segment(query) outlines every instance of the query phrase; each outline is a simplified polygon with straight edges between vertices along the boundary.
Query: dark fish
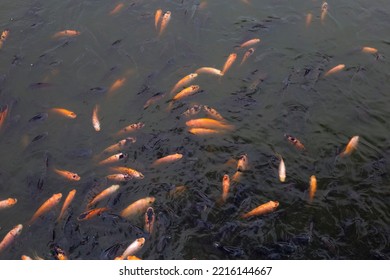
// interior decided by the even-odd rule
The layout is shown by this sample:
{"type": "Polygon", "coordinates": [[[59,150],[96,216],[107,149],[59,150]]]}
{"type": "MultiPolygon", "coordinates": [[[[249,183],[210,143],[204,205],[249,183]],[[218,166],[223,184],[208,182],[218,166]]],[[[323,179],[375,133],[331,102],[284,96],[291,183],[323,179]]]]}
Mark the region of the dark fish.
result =
{"type": "Polygon", "coordinates": [[[31,141],[31,143],[39,141],[46,138],[48,136],[48,132],[44,132],[44,133],[38,135],[34,137],[31,141]]]}
{"type": "Polygon", "coordinates": [[[107,88],[105,87],[101,87],[100,86],[96,87],[90,88],[90,92],[93,93],[102,94],[106,92],[107,90],[107,88]]]}
{"type": "Polygon", "coordinates": [[[43,82],[39,82],[35,83],[31,83],[29,86],[30,89],[34,90],[38,89],[42,89],[52,87],[52,84],[43,82]]]}
{"type": "Polygon", "coordinates": [[[46,113],[38,113],[38,114],[32,117],[29,121],[30,122],[43,121],[47,119],[48,118],[48,114],[46,113]]]}

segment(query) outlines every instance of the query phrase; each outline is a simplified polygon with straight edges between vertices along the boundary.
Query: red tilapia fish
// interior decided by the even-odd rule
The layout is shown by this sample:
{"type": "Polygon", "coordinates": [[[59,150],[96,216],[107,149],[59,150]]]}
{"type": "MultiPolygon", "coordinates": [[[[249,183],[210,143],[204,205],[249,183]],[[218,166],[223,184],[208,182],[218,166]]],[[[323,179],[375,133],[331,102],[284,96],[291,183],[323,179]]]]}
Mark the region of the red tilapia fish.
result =
{"type": "Polygon", "coordinates": [[[76,219],[79,221],[83,221],[91,219],[99,215],[104,212],[108,211],[109,209],[106,207],[101,207],[103,208],[98,208],[86,211],[79,215],[80,216],[76,219]]]}
{"type": "Polygon", "coordinates": [[[145,238],[138,238],[128,246],[121,256],[116,257],[115,260],[122,260],[127,259],[128,256],[131,256],[138,252],[144,245],[145,241],[145,238]]]}
{"type": "Polygon", "coordinates": [[[55,39],[63,37],[72,37],[77,36],[81,34],[79,31],[75,30],[68,30],[70,29],[66,30],[60,31],[54,34],[53,37],[55,39]]]}
{"type": "Polygon", "coordinates": [[[159,34],[160,37],[164,32],[167,27],[169,22],[171,18],[171,13],[172,12],[168,11],[162,16],[161,22],[159,34]]]}
{"type": "Polygon", "coordinates": [[[183,155],[179,153],[175,153],[175,154],[168,155],[164,157],[160,158],[156,160],[152,163],[152,166],[155,167],[162,164],[174,162],[181,159],[183,156],[183,155]]]}
{"type": "Polygon", "coordinates": [[[300,150],[304,150],[305,148],[303,144],[296,138],[290,135],[286,134],[284,136],[286,137],[288,141],[298,149],[300,150]]]}
{"type": "Polygon", "coordinates": [[[225,202],[227,198],[229,192],[230,184],[230,180],[229,175],[225,174],[223,177],[222,182],[222,198],[221,196],[222,202],[225,202]]]}
{"type": "Polygon", "coordinates": [[[109,153],[118,152],[125,147],[136,142],[136,138],[134,137],[128,137],[124,139],[123,139],[112,145],[106,148],[102,153],[109,153]]]}
{"type": "Polygon", "coordinates": [[[22,224],[18,224],[18,225],[8,232],[0,243],[0,253],[14,242],[15,238],[21,234],[23,227],[23,225],[22,224]]]}
{"type": "Polygon", "coordinates": [[[357,148],[359,140],[359,136],[353,136],[348,143],[345,149],[340,154],[341,158],[342,157],[349,155],[357,148]]]}
{"type": "Polygon", "coordinates": [[[269,213],[275,211],[278,206],[279,206],[279,202],[277,201],[270,201],[268,202],[263,204],[246,213],[241,216],[243,218],[249,218],[249,217],[261,215],[269,213]]]}
{"type": "Polygon", "coordinates": [[[135,215],[137,215],[143,212],[155,201],[155,197],[145,197],[134,202],[121,211],[120,216],[124,218],[129,218],[135,215]]]}
{"type": "Polygon", "coordinates": [[[250,47],[259,43],[260,43],[261,40],[258,38],[253,38],[255,39],[251,39],[243,43],[238,47],[242,48],[245,48],[250,47]]]}
{"type": "Polygon", "coordinates": [[[70,171],[57,169],[58,168],[54,168],[53,171],[62,177],[72,181],[79,181],[81,178],[78,174],[70,171]]]}
{"type": "Polygon", "coordinates": [[[310,178],[309,195],[310,203],[314,198],[314,196],[316,192],[317,188],[317,180],[315,176],[313,174],[310,178]]]}
{"type": "Polygon", "coordinates": [[[17,199],[15,198],[10,198],[0,201],[0,210],[5,209],[11,207],[17,203],[17,199]]]}
{"type": "Polygon", "coordinates": [[[118,173],[126,174],[133,178],[142,179],[144,178],[144,175],[140,172],[136,170],[126,167],[111,167],[110,169],[115,172],[120,172],[118,173]]]}
{"type": "Polygon", "coordinates": [[[43,203],[36,211],[33,216],[28,223],[30,225],[39,217],[51,210],[54,207],[60,202],[62,197],[62,193],[58,193],[56,194],[55,194],[43,203]]]}
{"type": "Polygon", "coordinates": [[[327,71],[324,75],[325,77],[335,73],[339,72],[345,68],[345,64],[340,64],[336,66],[327,71]]]}
{"type": "Polygon", "coordinates": [[[98,163],[100,165],[110,164],[125,160],[128,158],[128,154],[124,153],[117,153],[103,160],[98,163]]]}
{"type": "Polygon", "coordinates": [[[1,49],[4,43],[8,37],[10,32],[9,29],[5,29],[1,34],[0,39],[0,49],[1,49]]]}
{"type": "Polygon", "coordinates": [[[221,70],[211,67],[202,67],[198,69],[195,72],[195,73],[200,74],[208,74],[220,76],[223,76],[223,74],[221,70]]]}
{"type": "Polygon", "coordinates": [[[59,216],[58,215],[57,222],[58,222],[64,217],[65,213],[73,199],[76,193],[76,192],[75,188],[68,193],[68,195],[65,200],[59,216]]]}
{"type": "Polygon", "coordinates": [[[235,53],[231,53],[228,57],[225,63],[221,72],[223,76],[228,70],[229,70],[236,59],[237,58],[237,54],[235,53]]]}
{"type": "Polygon", "coordinates": [[[136,123],[135,123],[127,126],[120,130],[117,134],[118,136],[121,135],[128,133],[130,133],[140,129],[144,127],[144,123],[140,122],[136,123]]]}
{"type": "Polygon", "coordinates": [[[235,127],[234,126],[218,120],[207,118],[200,118],[198,119],[193,119],[186,122],[186,125],[191,128],[202,128],[213,129],[217,129],[234,130],[235,127]]]}
{"type": "Polygon", "coordinates": [[[119,185],[113,185],[105,189],[99,193],[88,203],[87,208],[88,209],[90,208],[100,201],[116,192],[120,187],[119,185]]]}
{"type": "Polygon", "coordinates": [[[192,73],[186,76],[181,79],[176,83],[171,91],[171,95],[177,91],[183,89],[181,88],[188,85],[199,75],[196,73],[192,73]]]}

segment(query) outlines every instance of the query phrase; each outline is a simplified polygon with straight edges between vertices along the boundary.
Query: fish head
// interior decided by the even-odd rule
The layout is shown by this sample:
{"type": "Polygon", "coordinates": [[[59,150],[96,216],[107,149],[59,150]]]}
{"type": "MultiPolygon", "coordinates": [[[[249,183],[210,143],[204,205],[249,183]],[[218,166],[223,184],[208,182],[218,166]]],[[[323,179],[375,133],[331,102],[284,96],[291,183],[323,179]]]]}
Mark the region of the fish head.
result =
{"type": "Polygon", "coordinates": [[[279,202],[277,201],[271,201],[272,203],[273,208],[275,209],[279,206],[279,202]]]}
{"type": "Polygon", "coordinates": [[[22,224],[18,224],[18,225],[14,227],[14,235],[18,235],[21,234],[23,227],[23,225],[22,224]]]}
{"type": "Polygon", "coordinates": [[[137,242],[139,247],[143,247],[143,246],[145,242],[145,238],[141,237],[143,238],[139,238],[135,241],[137,242]]]}
{"type": "Polygon", "coordinates": [[[155,201],[155,197],[148,197],[147,199],[147,203],[150,204],[154,203],[155,201]]]}
{"type": "Polygon", "coordinates": [[[246,154],[245,154],[241,156],[238,161],[237,166],[237,171],[238,171],[242,172],[246,170],[248,166],[248,159],[246,154]]]}
{"type": "Polygon", "coordinates": [[[54,199],[58,202],[60,201],[62,197],[62,193],[58,193],[53,195],[54,199]]]}

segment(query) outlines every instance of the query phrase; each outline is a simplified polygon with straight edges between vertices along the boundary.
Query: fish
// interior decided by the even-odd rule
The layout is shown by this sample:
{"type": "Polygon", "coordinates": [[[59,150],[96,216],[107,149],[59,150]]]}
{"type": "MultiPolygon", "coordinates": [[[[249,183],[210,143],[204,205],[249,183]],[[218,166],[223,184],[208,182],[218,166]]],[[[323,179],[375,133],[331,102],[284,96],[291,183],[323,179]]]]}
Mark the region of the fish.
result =
{"type": "Polygon", "coordinates": [[[55,38],[68,37],[72,37],[77,36],[81,34],[81,32],[76,30],[68,30],[70,29],[67,30],[59,31],[55,33],[52,37],[52,38],[57,39],[55,38]]]}
{"type": "Polygon", "coordinates": [[[69,180],[74,181],[79,181],[81,178],[78,174],[70,171],[57,169],[58,168],[54,168],[53,171],[59,175],[69,180]]]}
{"type": "Polygon", "coordinates": [[[248,166],[249,162],[248,163],[248,158],[247,154],[242,154],[244,155],[241,155],[237,162],[237,166],[236,171],[240,172],[244,172],[244,171],[248,170],[248,166]]]}
{"type": "Polygon", "coordinates": [[[54,194],[41,205],[36,211],[28,223],[30,225],[39,217],[46,213],[54,207],[61,201],[62,197],[62,193],[58,193],[54,194]]]}
{"type": "Polygon", "coordinates": [[[285,182],[286,176],[286,170],[284,161],[281,155],[278,157],[280,157],[280,161],[278,171],[279,178],[280,182],[285,182]]]}
{"type": "Polygon", "coordinates": [[[127,174],[109,174],[111,175],[107,175],[106,178],[108,180],[120,182],[126,182],[132,179],[132,177],[127,174]]]}
{"type": "Polygon", "coordinates": [[[253,54],[255,50],[254,48],[251,48],[247,50],[244,55],[240,64],[241,65],[253,54]]]}
{"type": "Polygon", "coordinates": [[[327,2],[323,2],[322,6],[321,7],[321,22],[323,23],[327,14],[328,8],[328,4],[327,2]]]}
{"type": "Polygon", "coordinates": [[[21,260],[34,260],[32,258],[26,255],[22,255],[21,258],[21,260]]]}
{"type": "Polygon", "coordinates": [[[12,207],[14,205],[17,203],[17,199],[15,198],[10,198],[0,201],[0,210],[12,207]]]}
{"type": "Polygon", "coordinates": [[[249,218],[249,217],[261,215],[269,213],[275,211],[278,206],[279,206],[279,202],[277,201],[270,201],[268,202],[263,204],[246,213],[240,216],[243,218],[249,218]]]}
{"type": "Polygon", "coordinates": [[[135,123],[127,126],[120,130],[117,134],[118,136],[126,133],[134,132],[134,131],[142,128],[146,125],[144,123],[140,122],[136,123],[135,123]]]}
{"type": "Polygon", "coordinates": [[[161,36],[167,27],[168,24],[171,18],[171,13],[172,12],[168,11],[163,15],[161,22],[160,30],[159,32],[159,36],[161,36]]]}
{"type": "Polygon", "coordinates": [[[101,126],[98,115],[99,107],[100,109],[99,105],[95,105],[94,110],[93,108],[92,119],[92,123],[93,127],[97,132],[101,130],[101,126]]]}
{"type": "Polygon", "coordinates": [[[53,254],[56,259],[59,260],[68,260],[68,259],[67,255],[63,249],[58,246],[54,246],[53,250],[53,254]]]}
{"type": "Polygon", "coordinates": [[[310,203],[314,198],[314,196],[316,192],[317,186],[317,180],[315,176],[316,175],[312,175],[310,178],[309,195],[310,203]]]}
{"type": "Polygon", "coordinates": [[[109,15],[114,15],[120,12],[124,6],[124,4],[123,3],[119,3],[110,11],[109,15]]]}
{"type": "Polygon", "coordinates": [[[110,169],[114,171],[114,172],[118,172],[123,174],[127,174],[133,178],[142,179],[144,178],[144,175],[140,172],[136,170],[126,167],[111,167],[110,169]]]}
{"type": "Polygon", "coordinates": [[[220,129],[233,130],[234,128],[234,126],[218,120],[207,118],[200,118],[196,119],[192,119],[186,122],[186,125],[189,127],[194,128],[198,127],[199,128],[220,129]]]}
{"type": "Polygon", "coordinates": [[[217,112],[217,110],[206,105],[205,106],[204,104],[203,109],[210,117],[214,117],[216,119],[220,121],[225,121],[225,120],[222,116],[222,115],[217,112]]]}
{"type": "Polygon", "coordinates": [[[172,99],[174,101],[176,101],[183,98],[194,94],[198,92],[200,88],[200,86],[198,85],[192,85],[186,88],[185,88],[175,95],[172,99]]]}
{"type": "Polygon", "coordinates": [[[149,107],[151,105],[155,103],[161,99],[165,97],[166,94],[164,93],[157,93],[146,101],[143,107],[145,109],[149,107]]]}
{"type": "Polygon", "coordinates": [[[173,198],[177,198],[178,197],[182,194],[187,190],[187,187],[183,185],[179,185],[181,186],[176,186],[171,190],[169,192],[169,196],[173,198]]]}
{"type": "Polygon", "coordinates": [[[306,27],[309,27],[310,23],[311,24],[313,16],[312,13],[308,12],[310,13],[307,13],[306,18],[306,27]]]}
{"type": "Polygon", "coordinates": [[[8,29],[4,29],[6,30],[3,30],[0,36],[0,41],[4,42],[8,37],[10,33],[10,30],[8,29]]]}
{"type": "Polygon", "coordinates": [[[98,163],[99,165],[103,165],[107,164],[114,163],[124,160],[126,160],[128,158],[128,154],[126,153],[122,153],[122,152],[113,155],[103,160],[98,163]]]}
{"type": "Polygon", "coordinates": [[[77,116],[77,114],[67,109],[61,108],[51,108],[50,111],[51,111],[58,114],[71,119],[75,119],[77,116]]]}
{"type": "Polygon", "coordinates": [[[67,196],[61,209],[60,215],[58,216],[57,221],[58,223],[64,216],[65,212],[68,208],[70,204],[74,198],[74,197],[76,193],[76,189],[74,189],[70,191],[67,196]]]}
{"type": "Polygon", "coordinates": [[[228,174],[224,174],[223,178],[222,179],[222,196],[221,198],[223,202],[225,202],[227,198],[229,192],[230,184],[230,178],[228,174]]]}
{"type": "Polygon", "coordinates": [[[106,207],[101,207],[103,208],[98,208],[89,210],[80,214],[77,219],[79,221],[83,221],[91,219],[99,215],[104,212],[108,211],[109,209],[106,207]]]}
{"type": "Polygon", "coordinates": [[[0,113],[0,129],[2,128],[7,118],[9,110],[9,106],[7,105],[5,105],[2,109],[2,111],[0,113]]]}
{"type": "Polygon", "coordinates": [[[13,243],[16,237],[20,235],[23,229],[23,225],[21,224],[19,224],[17,225],[7,233],[0,243],[0,253],[13,243]]]}
{"type": "Polygon", "coordinates": [[[129,260],[141,260],[141,259],[133,255],[130,255],[129,257],[128,255],[126,259],[129,260]]]}
{"type": "Polygon", "coordinates": [[[124,77],[122,78],[118,78],[120,79],[115,80],[108,90],[108,94],[112,94],[115,90],[116,91],[124,85],[126,81],[126,78],[124,77]]]}
{"type": "Polygon", "coordinates": [[[46,113],[38,113],[38,114],[29,119],[28,122],[32,123],[33,122],[39,121],[43,121],[47,119],[48,118],[48,114],[46,113]]]}
{"type": "Polygon", "coordinates": [[[145,213],[144,219],[144,221],[145,219],[144,230],[150,234],[153,232],[154,225],[155,219],[155,213],[153,208],[152,207],[148,207],[145,213]]]}
{"type": "Polygon", "coordinates": [[[201,110],[203,106],[204,105],[193,105],[193,106],[189,108],[184,112],[181,114],[184,115],[187,117],[191,117],[190,116],[198,114],[201,110]]]}
{"type": "Polygon", "coordinates": [[[229,69],[230,69],[232,65],[235,61],[237,57],[237,54],[235,53],[231,53],[228,57],[225,63],[221,72],[223,76],[229,69]]]}
{"type": "Polygon", "coordinates": [[[365,53],[374,54],[375,54],[379,51],[375,48],[366,46],[364,47],[362,47],[361,51],[365,53]]]}
{"type": "Polygon", "coordinates": [[[176,83],[171,91],[171,95],[175,92],[183,87],[188,85],[190,83],[196,78],[198,77],[198,74],[196,73],[190,73],[181,79],[176,83]]]}
{"type": "Polygon", "coordinates": [[[105,149],[104,149],[102,153],[111,153],[119,151],[130,144],[132,144],[136,142],[136,138],[134,137],[128,137],[126,138],[121,140],[117,142],[117,143],[110,146],[105,149]]]}
{"type": "Polygon", "coordinates": [[[255,39],[251,39],[243,43],[238,47],[243,48],[245,48],[250,47],[256,44],[260,43],[261,40],[258,38],[253,38],[255,39]]]}
{"type": "Polygon", "coordinates": [[[208,74],[220,76],[223,76],[223,74],[221,70],[211,67],[202,67],[198,69],[195,72],[195,73],[200,74],[208,74]]]}
{"type": "Polygon", "coordinates": [[[163,11],[161,9],[157,9],[155,13],[155,27],[157,31],[158,29],[158,25],[162,16],[163,11]]]}
{"type": "Polygon", "coordinates": [[[196,135],[205,135],[218,134],[224,132],[219,130],[207,128],[195,127],[196,128],[191,128],[187,131],[189,131],[189,133],[196,135]]]}
{"type": "Polygon", "coordinates": [[[120,212],[120,216],[124,218],[129,218],[135,215],[137,215],[141,213],[146,211],[146,210],[151,204],[155,202],[155,197],[144,197],[146,198],[142,198],[134,202],[125,208],[120,212]]]}
{"type": "Polygon", "coordinates": [[[183,157],[183,154],[177,153],[173,154],[171,154],[164,157],[158,159],[153,162],[152,165],[153,167],[157,166],[161,164],[170,163],[179,160],[183,157]]]}
{"type": "Polygon", "coordinates": [[[128,246],[121,256],[116,257],[115,260],[123,260],[127,258],[128,256],[133,255],[139,251],[144,245],[145,241],[145,238],[142,237],[137,239],[128,246]]]}
{"type": "Polygon", "coordinates": [[[119,185],[115,184],[116,185],[111,185],[111,186],[105,189],[99,193],[88,203],[87,208],[88,209],[90,208],[98,202],[111,195],[117,191],[120,187],[119,185]]]}
{"type": "Polygon", "coordinates": [[[338,72],[344,69],[345,68],[345,64],[340,64],[336,66],[327,71],[324,75],[325,77],[338,72]]]}
{"type": "Polygon", "coordinates": [[[349,155],[357,148],[359,140],[359,136],[353,136],[348,143],[345,149],[340,153],[340,157],[343,157],[349,155]]]}
{"type": "Polygon", "coordinates": [[[303,144],[296,138],[290,135],[286,134],[284,135],[290,143],[294,145],[297,149],[302,150],[306,149],[305,148],[303,144]]]}

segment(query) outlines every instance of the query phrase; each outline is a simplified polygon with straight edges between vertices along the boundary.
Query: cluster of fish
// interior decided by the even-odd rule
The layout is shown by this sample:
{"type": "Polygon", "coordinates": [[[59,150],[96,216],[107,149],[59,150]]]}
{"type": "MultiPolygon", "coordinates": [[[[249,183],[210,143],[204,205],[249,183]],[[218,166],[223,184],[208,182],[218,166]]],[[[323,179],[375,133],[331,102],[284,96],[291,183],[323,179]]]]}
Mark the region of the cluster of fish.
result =
{"type": "MultiPolygon", "coordinates": [[[[252,38],[236,47],[236,51],[229,55],[221,70],[208,66],[199,68],[181,79],[175,84],[170,92],[170,102],[167,110],[172,110],[173,105],[178,101],[201,92],[200,85],[192,84],[198,76],[203,74],[216,76],[220,79],[224,76],[237,59],[239,52],[243,52],[240,65],[246,62],[255,51],[255,46],[260,43],[260,38],[252,38]]],[[[203,111],[208,117],[187,120],[186,124],[189,133],[200,136],[219,133],[226,133],[234,130],[235,126],[227,121],[217,110],[209,106],[196,104],[189,108],[182,114],[189,119],[203,111]]],[[[128,125],[116,133],[116,137],[124,137],[100,153],[99,157],[108,156],[98,162],[98,166],[107,166],[123,162],[129,155],[120,151],[136,142],[136,138],[127,135],[145,127],[145,123],[139,122],[128,125]]],[[[155,197],[144,197],[130,204],[119,213],[121,217],[126,219],[144,214],[144,231],[152,234],[156,217],[152,204],[155,202],[155,197]]],[[[98,203],[119,191],[121,185],[113,184],[95,195],[88,201],[84,212],[77,217],[78,222],[89,220],[109,210],[109,207],[96,207],[98,203]]],[[[233,175],[224,174],[221,185],[221,203],[225,202],[229,195],[232,180],[238,182],[243,173],[248,169],[248,155],[244,154],[238,159],[236,171],[233,175]]],[[[140,171],[124,166],[109,167],[111,173],[106,176],[107,181],[126,182],[133,179],[143,179],[144,175],[140,171]]],[[[36,220],[49,212],[61,202],[63,194],[57,192],[40,205],[26,225],[31,226],[36,220]]],[[[266,214],[275,211],[279,206],[279,201],[268,201],[241,215],[243,219],[266,214]]],[[[158,36],[162,36],[166,30],[172,16],[172,12],[159,9],[155,13],[155,26],[158,36]]],[[[135,255],[143,246],[146,240],[142,237],[134,240],[122,254],[115,259],[140,259],[135,255]]],[[[25,226],[18,224],[6,234],[0,243],[0,253],[10,246],[22,231],[25,226]]],[[[73,189],[67,194],[56,222],[60,222],[64,218],[70,205],[77,193],[77,189],[73,189]]],[[[183,158],[183,154],[174,153],[155,160],[150,166],[153,167],[174,162],[183,158]]],[[[53,168],[54,173],[70,181],[78,181],[82,178],[74,171],[53,168]]],[[[350,155],[358,146],[359,136],[353,136],[339,156],[344,157],[350,155]]],[[[66,108],[50,108],[50,112],[72,119],[77,119],[77,114],[66,108]]],[[[100,105],[96,104],[92,113],[92,125],[97,133],[102,130],[99,118],[99,111],[100,105]]],[[[55,39],[65,37],[72,37],[82,35],[78,30],[62,30],[51,36],[55,39]]],[[[309,196],[310,202],[314,199],[317,187],[317,178],[312,174],[309,184],[309,196]]],[[[107,92],[111,94],[124,85],[126,81],[126,76],[116,79],[107,92]]],[[[0,117],[0,130],[10,114],[10,106],[6,105],[1,108],[0,117]]],[[[279,180],[284,183],[286,179],[286,167],[282,156],[278,155],[280,159],[279,168],[279,180]]],[[[18,202],[17,198],[9,198],[0,201],[0,210],[12,207],[18,202]]],[[[303,143],[295,137],[285,134],[286,139],[299,150],[305,150],[303,143]]],[[[324,77],[337,73],[345,68],[345,64],[340,64],[325,72],[324,77]]],[[[54,249],[56,258],[61,259],[67,259],[66,253],[58,247],[54,249]]],[[[2,32],[0,40],[0,50],[11,32],[7,29],[2,32]]],[[[328,4],[324,1],[321,12],[321,21],[324,21],[327,13],[328,4]]],[[[144,108],[164,97],[165,94],[157,97],[153,97],[146,102],[144,108]]],[[[115,15],[125,6],[121,2],[108,14],[115,15]]],[[[367,53],[376,54],[377,50],[371,47],[363,47],[362,51],[367,53]]],[[[313,15],[309,13],[306,19],[307,26],[309,25],[313,15]]],[[[22,259],[32,259],[23,254],[22,259]]]]}

